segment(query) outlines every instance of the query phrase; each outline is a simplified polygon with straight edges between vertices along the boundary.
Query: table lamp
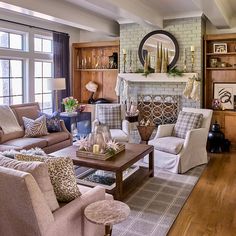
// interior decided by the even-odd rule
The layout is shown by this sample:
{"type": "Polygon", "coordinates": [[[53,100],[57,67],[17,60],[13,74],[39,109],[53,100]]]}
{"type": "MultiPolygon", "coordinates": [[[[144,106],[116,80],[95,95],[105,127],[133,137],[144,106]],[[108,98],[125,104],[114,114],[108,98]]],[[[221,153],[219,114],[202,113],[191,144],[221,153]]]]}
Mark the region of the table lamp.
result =
{"type": "Polygon", "coordinates": [[[66,88],[65,78],[53,78],[55,79],[51,78],[53,79],[48,80],[48,89],[51,90],[55,91],[56,108],[56,111],[58,111],[58,91],[63,90],[67,89],[66,88]]]}

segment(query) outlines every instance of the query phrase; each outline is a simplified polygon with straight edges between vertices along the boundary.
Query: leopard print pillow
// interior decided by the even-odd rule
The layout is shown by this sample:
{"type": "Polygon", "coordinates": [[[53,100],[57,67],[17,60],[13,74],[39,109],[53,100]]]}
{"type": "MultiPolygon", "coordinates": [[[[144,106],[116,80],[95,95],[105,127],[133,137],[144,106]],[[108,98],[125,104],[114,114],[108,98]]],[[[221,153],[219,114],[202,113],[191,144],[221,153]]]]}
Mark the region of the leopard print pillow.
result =
{"type": "Polygon", "coordinates": [[[37,156],[21,154],[18,154],[14,157],[18,160],[23,161],[38,161],[45,162],[47,165],[50,178],[58,201],[63,202],[68,202],[73,200],[81,195],[78,186],[76,182],[76,178],[75,174],[72,160],[68,157],[61,157],[37,156]]]}

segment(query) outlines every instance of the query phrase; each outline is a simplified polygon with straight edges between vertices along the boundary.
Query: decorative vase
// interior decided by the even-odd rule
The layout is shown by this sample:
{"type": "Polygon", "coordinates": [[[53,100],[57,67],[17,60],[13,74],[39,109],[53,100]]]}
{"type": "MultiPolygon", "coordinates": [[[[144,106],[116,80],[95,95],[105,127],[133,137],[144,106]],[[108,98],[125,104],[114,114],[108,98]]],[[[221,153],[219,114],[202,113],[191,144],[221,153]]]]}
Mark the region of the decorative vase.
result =
{"type": "Polygon", "coordinates": [[[161,71],[161,64],[160,51],[158,43],[157,45],[156,60],[155,73],[160,73],[161,71]]]}
{"type": "Polygon", "coordinates": [[[147,54],[144,61],[144,73],[148,73],[149,67],[149,65],[148,54],[147,54]]]}
{"type": "Polygon", "coordinates": [[[166,53],[166,49],[163,49],[162,56],[161,72],[162,73],[167,73],[167,64],[166,53]]]}
{"type": "Polygon", "coordinates": [[[213,153],[221,153],[223,151],[224,147],[223,148],[225,138],[224,135],[225,134],[221,131],[220,130],[220,126],[216,121],[212,126],[210,131],[209,132],[208,137],[209,151],[213,153]]]}
{"type": "Polygon", "coordinates": [[[65,112],[70,113],[74,112],[75,111],[74,107],[65,106],[65,112]]]}

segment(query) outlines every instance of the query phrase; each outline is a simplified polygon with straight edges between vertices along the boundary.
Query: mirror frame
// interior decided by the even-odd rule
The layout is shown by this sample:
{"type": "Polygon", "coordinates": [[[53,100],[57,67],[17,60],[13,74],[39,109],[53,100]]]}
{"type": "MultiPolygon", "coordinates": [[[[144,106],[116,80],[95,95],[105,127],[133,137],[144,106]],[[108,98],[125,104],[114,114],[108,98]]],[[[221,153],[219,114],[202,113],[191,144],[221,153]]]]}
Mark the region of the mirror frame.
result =
{"type": "MultiPolygon", "coordinates": [[[[175,46],[176,51],[175,54],[175,55],[172,61],[168,66],[167,65],[168,69],[170,69],[175,66],[176,63],[179,57],[179,46],[177,41],[175,37],[170,33],[164,30],[157,30],[153,31],[144,36],[144,37],[140,43],[138,51],[139,59],[142,65],[144,66],[144,60],[142,51],[144,44],[148,38],[152,36],[152,35],[159,34],[163,34],[167,36],[171,39],[175,46]]],[[[150,68],[150,70],[154,70],[154,68],[150,68]]]]}

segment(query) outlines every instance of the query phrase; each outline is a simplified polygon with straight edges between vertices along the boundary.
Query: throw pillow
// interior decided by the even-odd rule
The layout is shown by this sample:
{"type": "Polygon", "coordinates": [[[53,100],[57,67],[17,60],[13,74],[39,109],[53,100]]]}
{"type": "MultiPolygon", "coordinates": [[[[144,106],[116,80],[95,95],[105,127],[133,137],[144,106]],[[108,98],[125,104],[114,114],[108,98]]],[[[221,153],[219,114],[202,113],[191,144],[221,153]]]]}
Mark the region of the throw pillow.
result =
{"type": "Polygon", "coordinates": [[[30,162],[20,161],[14,160],[4,156],[0,156],[0,166],[22,171],[30,173],[34,178],[43,194],[52,212],[59,208],[59,205],[56,198],[55,192],[54,192],[52,184],[49,177],[48,169],[45,163],[39,162],[30,162]]]}
{"type": "Polygon", "coordinates": [[[23,117],[22,118],[24,123],[25,131],[25,137],[38,137],[46,135],[48,135],[48,133],[46,123],[46,117],[43,115],[35,120],[29,119],[31,118],[23,117]]]}
{"type": "Polygon", "coordinates": [[[98,112],[97,117],[100,123],[103,124],[107,125],[110,129],[121,129],[121,107],[120,105],[116,106],[112,106],[113,105],[109,106],[99,106],[98,108],[98,112]]]}
{"type": "Polygon", "coordinates": [[[26,161],[38,161],[45,162],[48,168],[49,175],[58,201],[64,202],[68,202],[73,200],[81,195],[76,181],[76,177],[72,160],[68,157],[49,157],[26,155],[21,154],[17,154],[16,157],[17,160],[26,161]]]}
{"type": "Polygon", "coordinates": [[[50,115],[42,112],[40,111],[38,111],[39,116],[45,115],[46,117],[46,121],[47,129],[49,133],[58,132],[60,132],[62,130],[60,122],[60,116],[58,112],[54,112],[54,113],[50,115]]]}
{"type": "Polygon", "coordinates": [[[199,113],[186,112],[182,111],[181,111],[178,116],[177,121],[174,127],[172,136],[175,136],[181,138],[185,138],[188,131],[194,129],[200,128],[202,123],[203,118],[203,114],[199,113]]]}

